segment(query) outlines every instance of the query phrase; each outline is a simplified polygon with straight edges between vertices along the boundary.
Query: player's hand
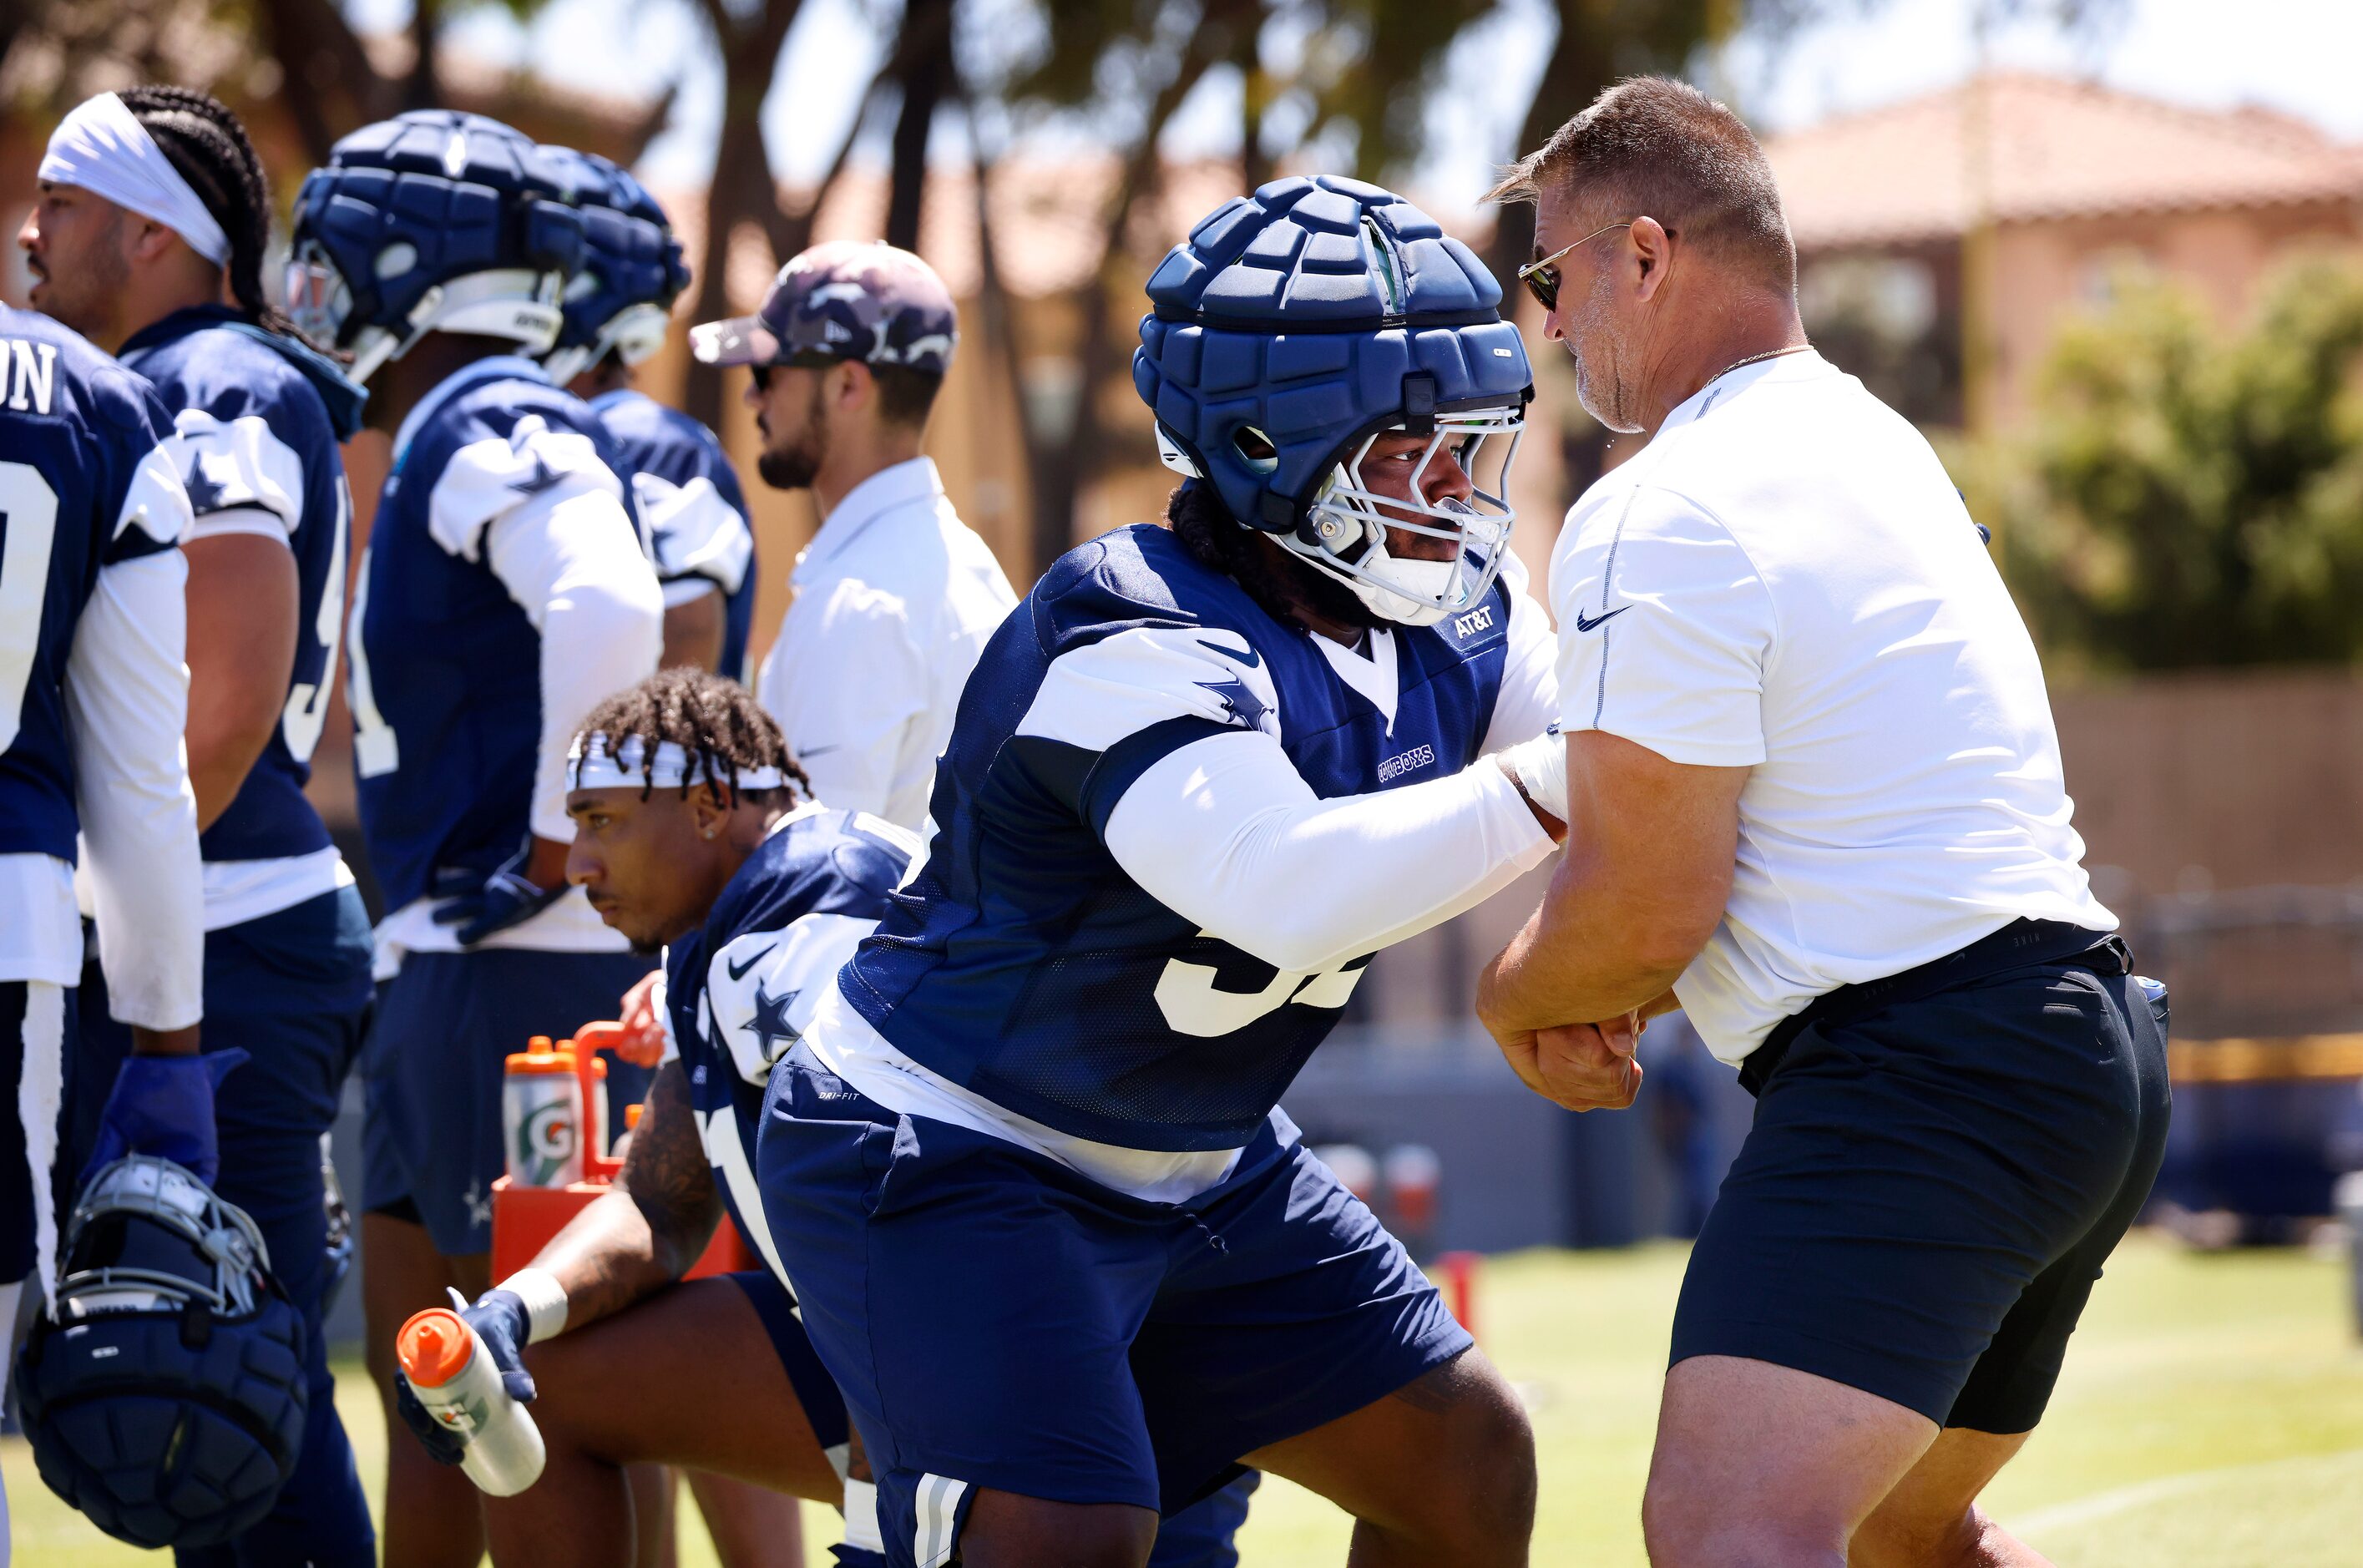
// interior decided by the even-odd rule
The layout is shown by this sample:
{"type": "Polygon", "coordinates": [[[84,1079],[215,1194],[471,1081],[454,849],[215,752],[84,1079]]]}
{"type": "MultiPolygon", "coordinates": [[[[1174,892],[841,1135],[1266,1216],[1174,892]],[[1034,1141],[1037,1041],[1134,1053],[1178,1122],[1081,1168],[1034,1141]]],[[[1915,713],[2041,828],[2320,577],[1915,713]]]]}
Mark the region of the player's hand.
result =
{"type": "Polygon", "coordinates": [[[569,889],[562,872],[564,845],[556,846],[560,870],[553,880],[546,872],[549,842],[528,836],[516,852],[487,876],[463,870],[438,872],[431,892],[438,900],[431,914],[436,924],[459,928],[454,934],[462,946],[471,946],[501,930],[518,925],[544,910],[569,889]]]}
{"type": "Polygon", "coordinates": [[[219,1174],[214,1101],[216,1089],[227,1073],[250,1058],[246,1050],[234,1048],[200,1055],[132,1055],[125,1059],[104,1108],[95,1148],[81,1176],[84,1184],[103,1167],[133,1152],[160,1156],[184,1167],[210,1188],[219,1174]]]}
{"type": "Polygon", "coordinates": [[[1558,1026],[1509,1035],[1500,1044],[1514,1071],[1531,1090],[1566,1108],[1580,1111],[1600,1108],[1625,1109],[1633,1104],[1644,1073],[1634,1055],[1639,1031],[1639,1020],[1630,1016],[1596,1024],[1558,1026]]]}
{"type": "Polygon", "coordinates": [[[612,1048],[617,1057],[637,1067],[653,1068],[661,1062],[665,1039],[660,1011],[665,1004],[665,973],[660,967],[641,977],[624,995],[620,1016],[621,1034],[612,1048]]]}
{"type": "Polygon", "coordinates": [[[406,1375],[396,1370],[396,1396],[397,1411],[403,1422],[419,1441],[433,1461],[440,1464],[456,1467],[463,1462],[466,1444],[463,1438],[438,1422],[417,1399],[406,1375]]]}

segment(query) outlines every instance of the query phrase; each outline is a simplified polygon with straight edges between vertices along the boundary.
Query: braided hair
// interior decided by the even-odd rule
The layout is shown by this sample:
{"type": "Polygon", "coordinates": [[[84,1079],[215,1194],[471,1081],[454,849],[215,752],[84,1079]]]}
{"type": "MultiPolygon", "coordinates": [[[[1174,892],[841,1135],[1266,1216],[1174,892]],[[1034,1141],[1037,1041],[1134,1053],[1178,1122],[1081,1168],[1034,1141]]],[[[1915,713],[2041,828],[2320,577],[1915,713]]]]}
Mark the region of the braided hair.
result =
{"type": "Polygon", "coordinates": [[[272,209],[271,193],[258,155],[239,117],[210,95],[190,88],[158,84],[127,88],[117,95],[221,227],[231,246],[227,267],[231,295],[249,318],[273,332],[293,336],[293,327],[264,295],[261,279],[262,258],[268,246],[272,209]]]}
{"type": "MultiPolygon", "coordinates": [[[[773,791],[739,791],[738,773],[776,767],[788,781],[788,799],[814,797],[810,781],[792,756],[779,727],[744,685],[693,666],[674,666],[601,702],[581,723],[583,734],[605,733],[611,756],[632,736],[641,739],[644,756],[652,758],[659,745],[669,740],[703,763],[704,780],[728,781],[730,803],[767,804],[773,791]]],[[[654,786],[652,778],[643,784],[642,800],[649,799],[654,786]]],[[[680,788],[685,800],[691,786],[686,779],[680,788]]]]}

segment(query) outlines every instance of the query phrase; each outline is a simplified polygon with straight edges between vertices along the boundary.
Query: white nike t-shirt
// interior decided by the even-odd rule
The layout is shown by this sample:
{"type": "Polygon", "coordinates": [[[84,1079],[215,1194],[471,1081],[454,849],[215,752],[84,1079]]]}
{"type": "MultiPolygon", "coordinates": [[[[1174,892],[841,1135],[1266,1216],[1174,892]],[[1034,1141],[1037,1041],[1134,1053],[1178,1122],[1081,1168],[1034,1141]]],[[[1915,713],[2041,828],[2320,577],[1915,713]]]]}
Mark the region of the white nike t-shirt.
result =
{"type": "Polygon", "coordinates": [[[2090,892],[2040,664],[2031,639],[1958,492],[1923,437],[1858,383],[1809,350],[1727,373],[1675,410],[1645,450],[1593,485],[1571,510],[1554,552],[1549,589],[1559,628],[1563,728],[1615,733],[1679,763],[1753,769],[1741,795],[1736,872],[1723,922],[1674,988],[1686,1012],[1719,1059],[1740,1062],[1781,1019],[1837,986],[1880,978],[1946,955],[2024,916],[2111,931],[2117,922],[2090,892]]]}

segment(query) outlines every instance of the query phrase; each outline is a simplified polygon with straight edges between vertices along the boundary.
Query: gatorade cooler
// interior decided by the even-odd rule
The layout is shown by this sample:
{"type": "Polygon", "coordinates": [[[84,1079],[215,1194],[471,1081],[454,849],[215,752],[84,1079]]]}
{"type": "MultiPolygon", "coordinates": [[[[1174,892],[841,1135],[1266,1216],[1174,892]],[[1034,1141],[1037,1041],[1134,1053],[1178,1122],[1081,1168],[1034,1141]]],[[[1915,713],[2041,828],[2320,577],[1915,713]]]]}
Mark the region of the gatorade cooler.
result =
{"type": "MultiPolygon", "coordinates": [[[[536,1050],[510,1057],[512,1087],[519,1081],[516,1063],[535,1057],[563,1059],[563,1069],[537,1066],[523,1076],[546,1081],[560,1077],[572,1089],[565,1103],[593,1108],[594,1135],[575,1140],[582,1154],[580,1173],[552,1184],[527,1184],[505,1175],[493,1185],[492,1277],[498,1280],[526,1266],[582,1208],[605,1192],[622,1163],[605,1153],[604,1118],[598,1114],[604,1097],[605,1065],[593,1053],[601,1049],[612,1049],[622,1033],[619,1023],[585,1024],[572,1040],[552,1043],[545,1037],[534,1037],[536,1050]]],[[[704,1252],[684,1277],[694,1278],[761,1267],[762,1263],[745,1244],[736,1224],[726,1217],[704,1252]]],[[[559,1097],[538,1086],[530,1097],[538,1104],[557,1103],[559,1097]]],[[[510,1134],[513,1174],[522,1133],[514,1129],[510,1134]]]]}

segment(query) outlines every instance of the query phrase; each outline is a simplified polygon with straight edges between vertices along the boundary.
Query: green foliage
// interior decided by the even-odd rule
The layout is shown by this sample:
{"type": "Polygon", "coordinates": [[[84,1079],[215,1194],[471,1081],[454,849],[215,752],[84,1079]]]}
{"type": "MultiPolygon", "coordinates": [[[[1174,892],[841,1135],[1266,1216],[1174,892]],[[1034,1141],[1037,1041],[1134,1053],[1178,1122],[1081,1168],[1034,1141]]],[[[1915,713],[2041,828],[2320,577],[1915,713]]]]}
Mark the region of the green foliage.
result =
{"type": "Polygon", "coordinates": [[[2107,310],[2063,329],[2040,376],[2030,428],[2015,440],[1967,452],[1958,469],[1977,513],[1993,524],[2005,573],[2041,636],[2054,651],[2097,668],[2145,670],[2356,660],[2363,646],[2363,266],[2316,258],[2296,263],[2269,282],[2252,322],[2239,332],[2218,331],[2190,295],[2157,280],[2124,279],[2107,310]]]}

